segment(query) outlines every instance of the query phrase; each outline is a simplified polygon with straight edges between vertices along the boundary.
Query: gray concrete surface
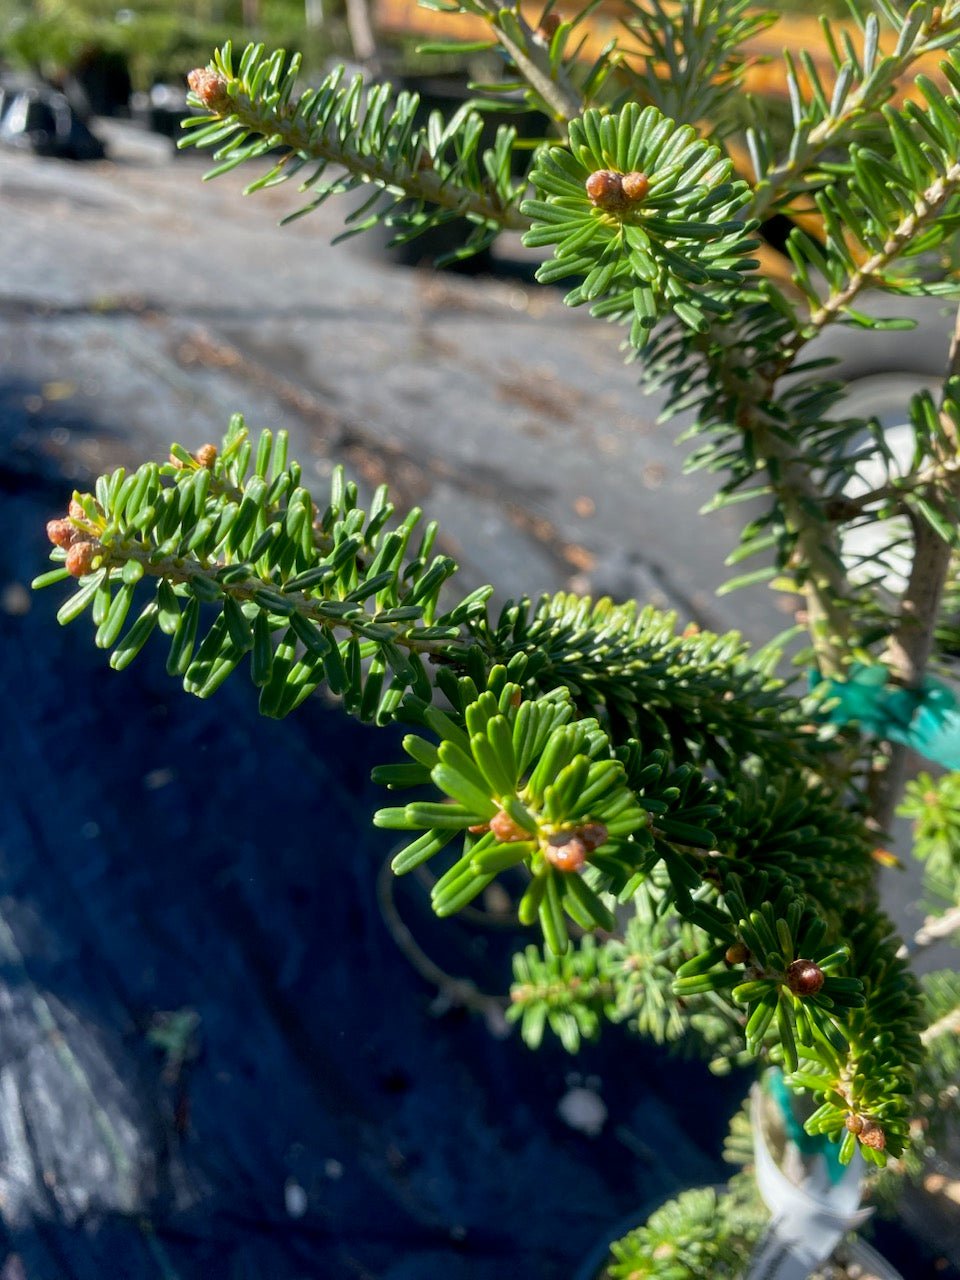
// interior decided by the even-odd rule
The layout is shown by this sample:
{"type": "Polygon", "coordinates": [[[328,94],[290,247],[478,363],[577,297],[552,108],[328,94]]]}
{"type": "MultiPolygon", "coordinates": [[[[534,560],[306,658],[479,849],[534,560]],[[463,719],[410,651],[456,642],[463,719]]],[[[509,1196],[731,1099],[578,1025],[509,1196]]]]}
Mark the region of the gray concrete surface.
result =
{"type": "Polygon", "coordinates": [[[339,458],[371,483],[389,473],[403,501],[421,503],[441,520],[443,535],[472,581],[492,580],[504,595],[564,588],[671,601],[706,624],[769,636],[785,624],[776,601],[763,589],[718,602],[711,592],[736,537],[738,513],[703,526],[694,513],[713,492],[706,476],[683,477],[673,426],[656,426],[658,405],[640,397],[636,373],[621,363],[618,331],[564,307],[558,293],[518,283],[394,269],[329,244],[343,216],[333,205],[282,230],[276,220],[296,205],[292,187],[240,201],[237,175],[202,186],[199,157],[172,159],[135,134],[113,132],[117,163],[72,167],[15,156],[0,158],[0,329],[4,366],[39,388],[50,387],[96,427],[92,437],[55,446],[75,455],[77,471],[162,451],[171,437],[190,445],[218,434],[230,413],[242,408],[253,425],[288,426],[297,450],[320,476],[339,458]]]}

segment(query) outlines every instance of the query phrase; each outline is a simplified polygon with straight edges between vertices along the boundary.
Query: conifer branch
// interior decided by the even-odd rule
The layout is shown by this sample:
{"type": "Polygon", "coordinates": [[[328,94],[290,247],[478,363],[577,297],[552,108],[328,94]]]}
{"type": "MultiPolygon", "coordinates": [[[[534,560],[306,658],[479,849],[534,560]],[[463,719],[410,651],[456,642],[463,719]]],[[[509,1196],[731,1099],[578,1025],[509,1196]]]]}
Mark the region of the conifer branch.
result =
{"type": "Polygon", "coordinates": [[[921,1032],[921,1040],[924,1046],[928,1046],[940,1037],[947,1034],[960,1035],[960,1005],[957,1006],[921,1032]]]}
{"type": "Polygon", "coordinates": [[[912,211],[902,219],[879,251],[874,254],[853,273],[843,288],[831,294],[823,304],[812,313],[803,331],[802,344],[810,340],[828,324],[840,316],[864,289],[876,285],[882,278],[883,273],[917,238],[923,230],[935,222],[949,199],[960,189],[960,162],[951,166],[919,196],[912,211]]]}
{"type": "Polygon", "coordinates": [[[921,927],[915,935],[908,949],[911,954],[955,933],[960,929],[960,904],[949,909],[941,915],[932,915],[927,917],[921,927]]]}
{"type": "MultiPolygon", "coordinates": [[[[787,158],[757,170],[757,182],[750,212],[759,219],[769,217],[775,206],[788,202],[811,187],[810,175],[820,159],[833,148],[841,146],[862,126],[865,119],[880,109],[912,66],[927,54],[943,47],[946,33],[957,25],[958,13],[945,15],[939,6],[925,4],[926,15],[916,3],[901,19],[896,50],[887,57],[879,57],[879,22],[875,14],[869,15],[864,26],[864,45],[858,65],[849,56],[845,62],[836,62],[837,80],[847,78],[848,90],[841,95],[837,109],[822,110],[817,102],[802,103],[799,88],[791,88],[795,133],[787,158]],[[861,77],[861,82],[853,89],[853,80],[861,77]],[[811,123],[819,113],[823,117],[815,124],[811,123]]],[[[788,63],[788,75],[796,83],[792,65],[788,63]]]]}
{"type": "Polygon", "coordinates": [[[494,0],[475,0],[489,22],[496,38],[530,86],[549,109],[556,123],[565,125],[582,113],[583,101],[570,79],[562,63],[556,69],[552,66],[548,43],[534,39],[534,33],[519,11],[503,7],[494,0]]]}
{"type": "MultiPolygon", "coordinates": [[[[907,688],[917,688],[923,679],[933,650],[936,628],[954,544],[927,520],[911,513],[913,540],[913,559],[907,585],[899,605],[899,620],[888,642],[884,658],[895,682],[907,688]]],[[[948,411],[960,385],[960,312],[957,308],[940,405],[940,418],[944,441],[937,446],[939,470],[928,499],[936,505],[944,498],[960,499],[960,474],[951,466],[960,451],[960,435],[955,414],[948,411]]],[[[872,770],[869,786],[871,818],[880,832],[889,830],[897,803],[903,791],[907,762],[907,748],[901,744],[891,744],[883,768],[872,770]]]]}
{"type": "Polygon", "coordinates": [[[249,192],[286,181],[312,164],[314,170],[301,189],[315,192],[304,213],[334,193],[365,183],[374,183],[374,198],[357,230],[383,219],[414,233],[450,216],[465,216],[490,229],[525,230],[530,223],[517,209],[524,187],[513,180],[508,166],[516,131],[502,127],[495,148],[479,153],[481,122],[477,113],[466,113],[451,126],[423,129],[414,122],[418,101],[414,94],[395,95],[390,85],[365,86],[359,76],[344,85],[342,68],[331,73],[319,86],[294,97],[300,60],[286,64],[282,51],[264,58],[262,46],[249,46],[234,75],[232,48],[226,44],[209,67],[190,74],[191,103],[210,113],[184,122],[188,131],[179,146],[216,147],[217,168],[208,176],[216,176],[281,146],[286,152],[270,171],[248,187],[249,192]],[[347,179],[325,180],[324,173],[330,164],[347,169],[347,179]],[[399,209],[402,197],[415,203],[412,214],[399,209]],[[377,187],[383,195],[378,207],[375,203],[377,187]]]}

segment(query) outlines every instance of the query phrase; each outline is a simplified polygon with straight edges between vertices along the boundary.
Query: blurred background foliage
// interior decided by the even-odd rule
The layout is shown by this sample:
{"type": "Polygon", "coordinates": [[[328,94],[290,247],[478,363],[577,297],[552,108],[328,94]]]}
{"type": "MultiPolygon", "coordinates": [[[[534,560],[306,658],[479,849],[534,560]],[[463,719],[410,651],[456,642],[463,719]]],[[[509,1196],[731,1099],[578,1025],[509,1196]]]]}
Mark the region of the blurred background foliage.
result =
{"type": "MultiPolygon", "coordinates": [[[[146,91],[156,83],[182,84],[189,70],[207,63],[211,50],[229,40],[240,48],[250,41],[262,41],[269,47],[301,50],[306,76],[319,74],[331,57],[351,57],[355,52],[348,27],[346,0],[133,0],[125,5],[122,0],[0,0],[0,63],[33,72],[57,83],[71,76],[83,80],[91,67],[108,67],[128,76],[132,91],[146,91]]],[[[400,72],[420,69],[422,62],[416,52],[420,39],[394,33],[377,41],[389,67],[400,72]]],[[[846,13],[845,0],[790,0],[779,7],[787,13],[840,16],[846,13]]],[[[430,58],[431,71],[476,70],[471,59],[446,58],[430,58]]],[[[376,25],[376,2],[366,4],[376,25]]]]}
{"type": "Polygon", "coordinates": [[[262,40],[271,47],[301,48],[308,72],[318,70],[329,56],[350,52],[342,0],[134,0],[128,8],[119,0],[0,0],[0,58],[14,67],[31,71],[56,82],[67,76],[82,76],[93,64],[127,69],[133,91],[146,91],[155,83],[182,83],[191,68],[207,64],[212,49],[228,38],[243,45],[250,40],[262,40]]]}

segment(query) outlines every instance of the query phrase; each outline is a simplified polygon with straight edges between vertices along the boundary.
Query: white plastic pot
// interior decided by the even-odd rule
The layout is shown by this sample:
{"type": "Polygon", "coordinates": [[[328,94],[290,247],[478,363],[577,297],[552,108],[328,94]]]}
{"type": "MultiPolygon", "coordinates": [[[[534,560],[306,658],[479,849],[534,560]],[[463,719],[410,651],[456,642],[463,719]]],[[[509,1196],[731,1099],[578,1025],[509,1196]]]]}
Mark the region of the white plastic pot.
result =
{"type": "Polygon", "coordinates": [[[844,1261],[862,1263],[877,1280],[903,1280],[895,1270],[861,1240],[843,1241],[873,1214],[872,1207],[860,1207],[864,1163],[858,1152],[839,1178],[829,1176],[824,1156],[804,1153],[787,1137],[781,1159],[771,1150],[767,1140],[768,1124],[763,1122],[784,1117],[775,1098],[758,1083],[750,1092],[756,1181],[761,1196],[771,1214],[771,1221],[746,1271],[746,1280],[806,1280],[840,1252],[844,1261]]]}

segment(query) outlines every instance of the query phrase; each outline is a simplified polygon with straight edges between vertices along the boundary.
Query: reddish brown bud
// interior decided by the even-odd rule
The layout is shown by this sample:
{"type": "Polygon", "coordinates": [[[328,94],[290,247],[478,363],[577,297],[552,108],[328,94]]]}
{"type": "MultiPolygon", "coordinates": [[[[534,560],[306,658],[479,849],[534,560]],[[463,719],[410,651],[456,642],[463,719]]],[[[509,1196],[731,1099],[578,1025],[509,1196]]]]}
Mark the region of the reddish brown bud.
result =
{"type": "Polygon", "coordinates": [[[822,989],[825,979],[824,971],[814,962],[806,959],[797,959],[788,966],[786,973],[786,979],[787,985],[793,994],[800,996],[811,996],[816,994],[822,989]]]}
{"type": "Polygon", "coordinates": [[[646,175],[641,172],[632,171],[623,176],[621,185],[623,193],[627,200],[632,203],[637,203],[643,200],[648,193],[650,184],[646,175]]]}
{"type": "Polygon", "coordinates": [[[942,7],[938,5],[933,8],[928,25],[928,32],[932,34],[936,33],[941,26],[943,14],[942,7]]]}
{"type": "Polygon", "coordinates": [[[724,958],[727,964],[732,966],[735,965],[743,964],[749,959],[750,953],[749,948],[741,941],[736,941],[727,948],[724,958]]]}
{"type": "Polygon", "coordinates": [[[68,513],[69,517],[79,520],[84,520],[87,518],[85,510],[78,500],[71,498],[68,508],[68,513]]]}
{"type": "Polygon", "coordinates": [[[587,848],[583,840],[576,834],[568,831],[558,833],[550,837],[544,852],[547,861],[558,870],[565,873],[575,873],[581,870],[587,861],[587,848]]]}
{"type": "Polygon", "coordinates": [[[486,822],[482,822],[468,827],[467,829],[469,833],[478,835],[487,833],[490,829],[490,824],[486,822]]]}
{"type": "Polygon", "coordinates": [[[504,811],[500,810],[490,821],[489,828],[499,842],[508,843],[532,840],[533,836],[504,811]]]}
{"type": "Polygon", "coordinates": [[[77,530],[69,519],[56,519],[48,522],[46,526],[46,533],[48,538],[55,546],[65,549],[70,547],[76,539],[77,530]]]}
{"type": "Polygon", "coordinates": [[[559,14],[551,13],[544,16],[539,25],[538,30],[538,34],[542,36],[546,42],[549,42],[561,25],[561,19],[559,14]]]}
{"type": "Polygon", "coordinates": [[[588,852],[593,852],[607,841],[609,833],[607,827],[601,822],[589,823],[578,829],[577,834],[588,852]]]}
{"type": "Polygon", "coordinates": [[[585,183],[586,192],[592,204],[604,210],[615,212],[623,209],[628,202],[624,194],[621,174],[611,170],[599,170],[590,174],[585,183]]]}
{"type": "Polygon", "coordinates": [[[222,75],[207,68],[199,68],[191,71],[187,77],[189,87],[199,100],[212,111],[221,111],[228,105],[230,100],[227,90],[227,81],[222,75]]]}
{"type": "Polygon", "coordinates": [[[199,447],[194,455],[197,462],[200,466],[208,469],[212,468],[218,455],[216,447],[212,444],[208,443],[199,447]]]}
{"type": "Polygon", "coordinates": [[[861,1116],[854,1113],[848,1113],[845,1118],[844,1123],[846,1129],[853,1134],[860,1134],[864,1127],[864,1122],[861,1116]]]}
{"type": "Polygon", "coordinates": [[[81,577],[92,571],[94,558],[102,551],[98,543],[87,541],[80,541],[73,545],[68,552],[65,563],[68,572],[75,577],[81,577]]]}
{"type": "Polygon", "coordinates": [[[867,1120],[862,1123],[858,1134],[860,1142],[864,1145],[878,1151],[885,1150],[886,1142],[884,1130],[875,1121],[867,1120]]]}

